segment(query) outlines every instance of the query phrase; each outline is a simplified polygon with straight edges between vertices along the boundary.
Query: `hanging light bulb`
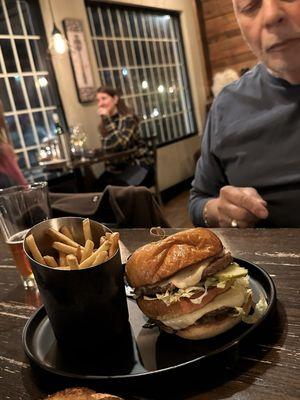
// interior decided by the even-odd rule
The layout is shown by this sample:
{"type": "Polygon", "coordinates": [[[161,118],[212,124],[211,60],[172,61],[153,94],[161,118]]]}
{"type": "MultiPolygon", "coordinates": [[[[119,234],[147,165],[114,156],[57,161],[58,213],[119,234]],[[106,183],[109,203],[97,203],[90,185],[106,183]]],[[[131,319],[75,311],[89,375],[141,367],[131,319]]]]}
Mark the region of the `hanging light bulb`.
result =
{"type": "Polygon", "coordinates": [[[49,5],[51,13],[53,24],[53,30],[52,30],[50,42],[49,47],[50,52],[60,55],[64,54],[68,49],[68,45],[67,41],[65,37],[57,27],[55,23],[54,15],[51,3],[51,0],[49,0],[49,5]]]}
{"type": "Polygon", "coordinates": [[[54,25],[51,36],[53,36],[51,38],[52,46],[50,45],[56,53],[61,55],[65,53],[67,51],[68,47],[68,45],[65,37],[64,36],[56,26],[55,23],[54,25]]]}

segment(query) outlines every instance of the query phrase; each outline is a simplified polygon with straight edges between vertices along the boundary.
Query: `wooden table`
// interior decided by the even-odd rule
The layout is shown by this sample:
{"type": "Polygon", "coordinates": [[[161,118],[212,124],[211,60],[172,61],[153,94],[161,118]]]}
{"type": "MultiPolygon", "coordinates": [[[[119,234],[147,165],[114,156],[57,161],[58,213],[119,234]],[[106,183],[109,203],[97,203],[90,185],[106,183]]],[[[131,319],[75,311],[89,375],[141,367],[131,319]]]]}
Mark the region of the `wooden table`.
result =
{"type": "MultiPolygon", "coordinates": [[[[299,294],[300,280],[300,229],[249,230],[229,229],[217,229],[216,232],[235,256],[249,260],[264,268],[271,274],[277,289],[277,313],[269,320],[266,328],[260,336],[240,348],[234,358],[218,361],[218,365],[210,366],[207,370],[200,367],[191,370],[184,374],[180,370],[170,379],[164,378],[160,388],[155,382],[150,385],[144,384],[141,388],[134,385],[130,388],[116,385],[108,388],[102,384],[96,387],[98,391],[108,390],[112,393],[121,394],[128,399],[226,399],[253,400],[300,399],[300,352],[299,347],[300,325],[300,298],[299,294]]],[[[21,285],[10,255],[2,241],[0,243],[0,399],[23,400],[44,398],[50,392],[68,386],[65,382],[57,383],[52,375],[47,375],[42,385],[23,352],[21,340],[22,330],[28,318],[40,303],[38,294],[33,291],[25,291],[21,285]]],[[[129,251],[151,240],[147,230],[121,230],[121,239],[129,251]]]]}

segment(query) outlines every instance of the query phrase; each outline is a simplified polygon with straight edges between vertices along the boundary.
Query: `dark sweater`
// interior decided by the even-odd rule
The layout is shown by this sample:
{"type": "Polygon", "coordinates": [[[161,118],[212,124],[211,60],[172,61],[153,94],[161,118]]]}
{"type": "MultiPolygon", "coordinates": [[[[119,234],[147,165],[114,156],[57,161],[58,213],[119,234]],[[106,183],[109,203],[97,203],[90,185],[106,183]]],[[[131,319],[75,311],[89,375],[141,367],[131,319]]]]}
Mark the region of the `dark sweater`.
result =
{"type": "Polygon", "coordinates": [[[261,63],[254,68],[239,80],[225,87],[215,100],[208,118],[203,140],[201,155],[197,165],[190,198],[190,213],[194,224],[198,226],[204,226],[202,214],[205,203],[211,198],[218,197],[220,188],[227,184],[239,187],[254,187],[267,202],[270,215],[268,219],[260,222],[262,226],[277,227],[300,227],[300,214],[299,210],[300,200],[300,85],[292,85],[285,81],[270,74],[261,63]]]}

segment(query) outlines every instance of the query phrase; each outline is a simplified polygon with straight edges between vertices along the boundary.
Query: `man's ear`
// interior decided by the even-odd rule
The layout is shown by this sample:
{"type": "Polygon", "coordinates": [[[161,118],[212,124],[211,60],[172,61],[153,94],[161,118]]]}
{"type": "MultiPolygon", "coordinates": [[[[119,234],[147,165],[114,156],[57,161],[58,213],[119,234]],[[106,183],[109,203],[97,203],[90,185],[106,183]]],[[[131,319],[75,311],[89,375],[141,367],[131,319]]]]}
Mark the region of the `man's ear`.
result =
{"type": "Polygon", "coordinates": [[[114,97],[114,102],[116,106],[119,100],[119,96],[118,95],[114,95],[113,99],[114,97]]]}

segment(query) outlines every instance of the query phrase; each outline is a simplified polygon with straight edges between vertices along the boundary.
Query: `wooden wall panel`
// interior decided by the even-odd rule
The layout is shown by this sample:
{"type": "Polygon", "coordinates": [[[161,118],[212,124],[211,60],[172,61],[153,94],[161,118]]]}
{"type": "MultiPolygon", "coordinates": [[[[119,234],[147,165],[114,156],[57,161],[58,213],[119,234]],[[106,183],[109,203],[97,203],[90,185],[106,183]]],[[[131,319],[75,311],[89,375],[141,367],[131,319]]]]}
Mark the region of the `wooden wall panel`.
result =
{"type": "Polygon", "coordinates": [[[200,25],[202,25],[202,30],[205,52],[208,59],[206,64],[208,69],[209,84],[211,85],[214,74],[227,68],[234,68],[239,74],[242,68],[251,68],[257,61],[242,37],[241,33],[234,14],[232,4],[232,0],[196,0],[198,11],[200,25]]]}

